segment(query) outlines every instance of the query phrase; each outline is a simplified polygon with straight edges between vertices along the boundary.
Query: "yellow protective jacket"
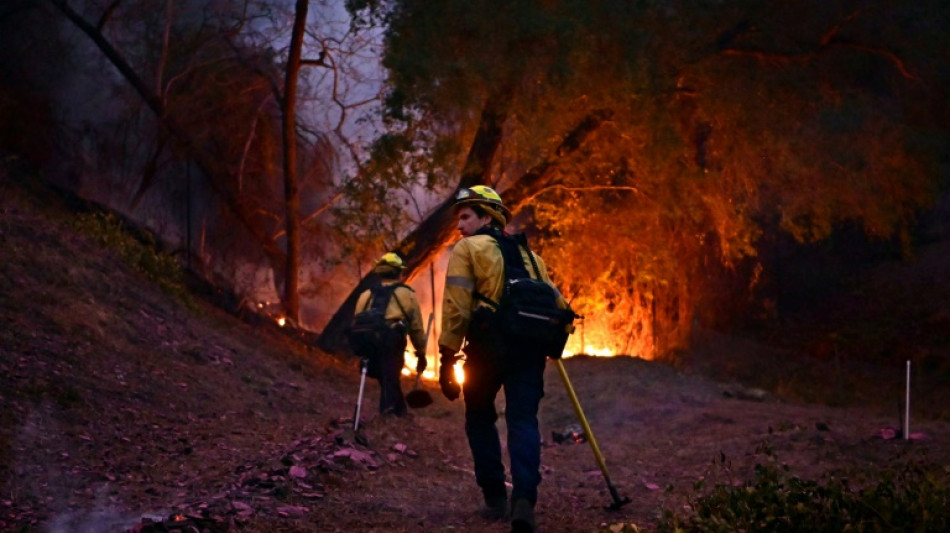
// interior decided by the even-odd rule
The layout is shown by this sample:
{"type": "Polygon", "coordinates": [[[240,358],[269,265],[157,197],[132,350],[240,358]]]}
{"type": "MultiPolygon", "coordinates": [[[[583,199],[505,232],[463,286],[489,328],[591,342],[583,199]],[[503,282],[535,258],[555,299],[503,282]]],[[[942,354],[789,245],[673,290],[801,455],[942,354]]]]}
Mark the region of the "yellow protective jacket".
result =
{"type": "MultiPolygon", "coordinates": [[[[456,243],[449,259],[443,296],[441,333],[439,339],[439,346],[457,352],[461,349],[468,330],[473,311],[480,306],[491,306],[473,296],[474,291],[498,303],[503,295],[505,278],[503,257],[499,246],[493,237],[481,233],[462,239],[456,243]]],[[[536,254],[529,252],[534,255],[542,280],[554,287],[548,275],[543,260],[536,254]]],[[[522,258],[529,275],[534,279],[535,273],[524,247],[520,247],[522,258]]],[[[559,293],[559,306],[566,309],[568,304],[559,293]]]]}
{"type": "MultiPolygon", "coordinates": [[[[417,357],[425,357],[427,341],[427,336],[423,325],[421,309],[413,290],[406,286],[401,286],[394,289],[393,296],[387,306],[385,316],[387,320],[392,322],[404,320],[407,325],[409,336],[417,357]]],[[[371,290],[367,289],[360,294],[356,306],[356,313],[362,312],[368,308],[370,303],[371,290]]],[[[384,287],[398,282],[395,280],[382,280],[384,287]]]]}

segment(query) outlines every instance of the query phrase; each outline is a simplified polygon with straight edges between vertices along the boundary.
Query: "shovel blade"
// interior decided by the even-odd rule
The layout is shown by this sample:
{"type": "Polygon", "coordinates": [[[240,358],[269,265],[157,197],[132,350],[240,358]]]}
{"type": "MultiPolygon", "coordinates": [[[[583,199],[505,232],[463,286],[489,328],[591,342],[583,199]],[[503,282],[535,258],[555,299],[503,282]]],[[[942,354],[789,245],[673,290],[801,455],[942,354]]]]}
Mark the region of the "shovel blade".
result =
{"type": "Polygon", "coordinates": [[[428,391],[420,389],[414,389],[407,394],[406,399],[407,405],[412,408],[423,408],[433,403],[433,399],[431,395],[428,391]]]}
{"type": "Polygon", "coordinates": [[[612,498],[612,503],[605,508],[611,510],[619,510],[623,506],[631,502],[631,499],[628,497],[620,497],[618,492],[612,484],[608,482],[608,488],[612,498]]]}

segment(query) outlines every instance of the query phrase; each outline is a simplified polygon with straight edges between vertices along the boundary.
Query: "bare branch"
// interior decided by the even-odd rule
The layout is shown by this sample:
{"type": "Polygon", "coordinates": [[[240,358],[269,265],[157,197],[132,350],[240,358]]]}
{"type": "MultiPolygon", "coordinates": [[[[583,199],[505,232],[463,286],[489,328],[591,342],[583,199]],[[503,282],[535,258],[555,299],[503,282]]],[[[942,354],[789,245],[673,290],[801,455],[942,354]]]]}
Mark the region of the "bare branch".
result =
{"type": "Polygon", "coordinates": [[[728,46],[720,49],[720,53],[725,56],[748,57],[752,58],[764,64],[778,65],[799,64],[803,64],[814,60],[817,55],[815,52],[799,53],[768,51],[761,48],[749,46],[743,46],[739,47],[728,46]]]}
{"type": "Polygon", "coordinates": [[[881,47],[875,47],[857,44],[841,44],[858,50],[862,50],[883,57],[891,62],[904,78],[916,81],[919,81],[919,77],[910,72],[904,60],[899,57],[896,53],[881,47]]]}
{"type": "Polygon", "coordinates": [[[816,52],[796,54],[768,51],[759,48],[745,47],[728,47],[721,50],[722,55],[750,57],[766,64],[780,65],[795,64],[803,64],[815,60],[821,52],[834,46],[859,50],[883,57],[893,64],[903,78],[919,81],[918,77],[909,70],[905,61],[892,51],[881,47],[876,47],[834,39],[825,44],[816,52]]]}
{"type": "Polygon", "coordinates": [[[247,60],[238,47],[228,38],[226,41],[228,45],[235,53],[235,57],[244,65],[252,71],[258,74],[261,78],[267,82],[275,99],[279,106],[283,106],[283,93],[281,88],[276,80],[255,63],[247,60]]]}
{"type": "Polygon", "coordinates": [[[168,59],[169,42],[170,38],[172,19],[172,0],[166,0],[165,23],[161,52],[160,57],[157,63],[157,68],[155,86],[155,91],[162,95],[163,83],[164,69],[168,59]]]}
{"type": "Polygon", "coordinates": [[[325,61],[327,53],[325,47],[319,54],[318,59],[301,59],[300,63],[302,67],[303,66],[317,66],[330,67],[325,61]]]}
{"type": "Polygon", "coordinates": [[[122,0],[113,0],[103,13],[95,27],[97,32],[98,30],[100,33],[108,22],[114,12],[118,7],[122,0]]]}
{"type": "Polygon", "coordinates": [[[639,188],[634,186],[612,186],[608,185],[576,186],[570,186],[558,184],[554,184],[542,188],[532,193],[523,199],[522,203],[526,203],[532,201],[545,193],[557,190],[572,192],[576,192],[587,193],[592,192],[617,191],[632,192],[639,195],[643,194],[639,188]]]}
{"type": "MultiPolygon", "coordinates": [[[[750,57],[766,64],[783,65],[796,63],[800,64],[809,62],[815,59],[824,51],[832,47],[843,47],[866,52],[883,57],[893,64],[902,77],[917,81],[918,77],[911,73],[904,60],[891,50],[881,47],[861,44],[840,36],[841,24],[836,24],[830,27],[818,40],[818,46],[814,51],[796,54],[783,52],[769,51],[755,47],[734,45],[737,38],[750,32],[754,27],[744,21],[731,30],[723,33],[717,39],[717,47],[723,55],[750,57]]],[[[844,23],[857,19],[858,12],[852,12],[843,18],[844,23]]]]}
{"type": "Polygon", "coordinates": [[[340,200],[343,196],[342,190],[338,190],[331,198],[320,207],[306,217],[301,220],[301,226],[308,224],[330,208],[333,204],[340,200]]]}
{"type": "Polygon", "coordinates": [[[239,193],[243,190],[243,185],[244,169],[248,154],[250,151],[259,119],[260,114],[262,109],[270,97],[262,99],[260,103],[249,128],[249,129],[241,156],[237,173],[237,189],[239,193]]]}
{"type": "Polygon", "coordinates": [[[171,77],[165,85],[162,91],[161,95],[163,103],[168,104],[165,99],[170,92],[172,87],[179,81],[183,79],[187,76],[204,67],[208,67],[217,63],[221,63],[239,60],[240,58],[236,56],[235,57],[225,58],[221,58],[194,64],[171,77]]]}

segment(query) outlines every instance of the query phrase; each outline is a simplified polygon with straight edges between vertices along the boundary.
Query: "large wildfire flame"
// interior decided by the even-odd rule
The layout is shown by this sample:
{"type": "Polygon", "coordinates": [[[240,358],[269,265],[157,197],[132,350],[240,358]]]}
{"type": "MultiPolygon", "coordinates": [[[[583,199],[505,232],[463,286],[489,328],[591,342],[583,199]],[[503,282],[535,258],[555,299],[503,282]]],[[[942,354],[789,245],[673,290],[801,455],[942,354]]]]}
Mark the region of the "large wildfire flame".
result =
{"type": "Polygon", "coordinates": [[[583,355],[597,357],[612,357],[620,355],[633,355],[637,352],[624,351],[625,347],[617,343],[616,336],[612,334],[606,324],[590,323],[585,320],[576,325],[575,331],[570,337],[563,353],[565,358],[577,355],[583,355]]]}

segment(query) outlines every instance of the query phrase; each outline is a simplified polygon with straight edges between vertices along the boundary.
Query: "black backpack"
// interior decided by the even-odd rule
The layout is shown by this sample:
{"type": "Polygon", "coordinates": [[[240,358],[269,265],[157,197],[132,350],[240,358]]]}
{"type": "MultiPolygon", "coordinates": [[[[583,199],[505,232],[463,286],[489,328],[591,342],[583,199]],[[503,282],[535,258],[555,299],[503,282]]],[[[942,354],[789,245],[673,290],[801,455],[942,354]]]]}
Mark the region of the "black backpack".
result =
{"type": "MultiPolygon", "coordinates": [[[[409,287],[401,283],[394,283],[388,285],[378,284],[370,288],[371,296],[366,308],[362,311],[355,314],[352,323],[347,331],[348,340],[353,351],[367,362],[367,375],[378,379],[380,372],[381,359],[392,352],[396,351],[405,338],[407,330],[405,319],[393,325],[386,320],[386,309],[397,287],[409,287]]],[[[400,305],[404,318],[407,315],[400,305]]]]}
{"type": "Polygon", "coordinates": [[[498,242],[504,260],[505,270],[505,283],[501,301],[496,303],[476,293],[476,297],[494,307],[493,327],[499,335],[507,351],[516,357],[541,357],[560,358],[569,336],[573,331],[573,324],[576,314],[570,309],[561,309],[558,305],[559,294],[554,287],[542,280],[539,268],[523,234],[507,235],[492,228],[488,233],[498,242]],[[520,250],[522,246],[526,251],[536,278],[531,277],[526,269],[520,250]]]}

